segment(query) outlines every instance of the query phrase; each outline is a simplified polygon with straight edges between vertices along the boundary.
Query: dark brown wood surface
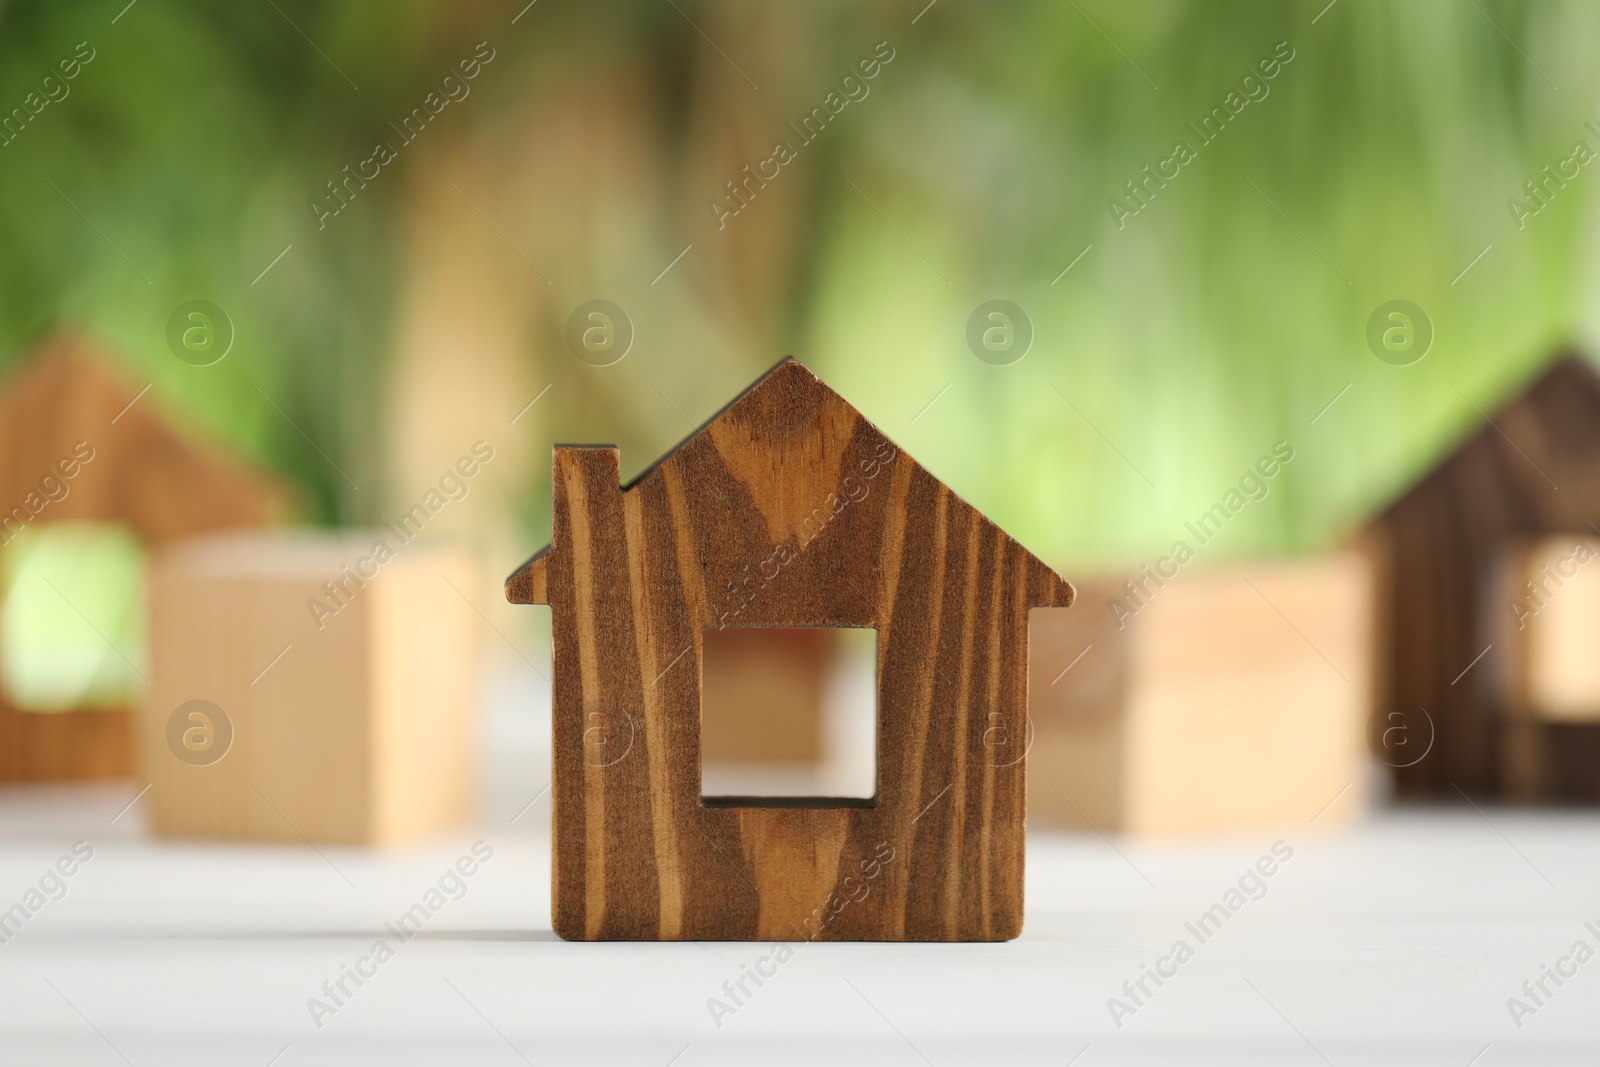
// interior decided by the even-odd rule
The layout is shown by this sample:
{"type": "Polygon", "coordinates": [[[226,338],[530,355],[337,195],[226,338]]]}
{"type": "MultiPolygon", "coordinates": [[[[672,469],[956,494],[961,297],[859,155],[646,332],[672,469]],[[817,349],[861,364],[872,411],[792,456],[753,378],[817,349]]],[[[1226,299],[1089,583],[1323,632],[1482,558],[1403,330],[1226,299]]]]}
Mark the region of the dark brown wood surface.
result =
{"type": "Polygon", "coordinates": [[[1358,540],[1373,556],[1378,576],[1378,701],[1401,707],[1419,732],[1431,722],[1434,747],[1424,759],[1394,772],[1403,792],[1460,798],[1457,789],[1477,795],[1559,800],[1600,799],[1600,725],[1513,723],[1496,689],[1495,648],[1474,665],[1475,658],[1494,642],[1496,616],[1510,613],[1495,591],[1494,576],[1499,556],[1517,541],[1550,534],[1590,535],[1600,520],[1600,379],[1582,359],[1570,355],[1555,362],[1520,395],[1488,415],[1453,453],[1371,523],[1358,540]]]}
{"type": "Polygon", "coordinates": [[[552,606],[554,742],[554,928],[568,939],[997,940],[1015,937],[1022,925],[1028,609],[1068,605],[1074,593],[1066,582],[913,461],[801,364],[787,359],[662,461],[624,488],[614,447],[558,447],[554,454],[553,543],[506,581],[509,600],[552,606]],[[872,801],[705,803],[700,793],[699,702],[702,633],[720,626],[874,627],[879,631],[878,789],[872,801]]]}

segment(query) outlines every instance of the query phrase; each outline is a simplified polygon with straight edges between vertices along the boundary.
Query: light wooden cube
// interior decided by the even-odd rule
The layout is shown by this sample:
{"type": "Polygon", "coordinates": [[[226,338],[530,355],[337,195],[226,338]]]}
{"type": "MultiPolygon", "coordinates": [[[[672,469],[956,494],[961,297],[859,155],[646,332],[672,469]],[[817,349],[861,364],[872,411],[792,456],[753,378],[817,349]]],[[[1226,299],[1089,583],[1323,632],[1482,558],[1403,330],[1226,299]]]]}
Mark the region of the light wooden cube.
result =
{"type": "Polygon", "coordinates": [[[467,812],[473,787],[475,647],[481,621],[466,598],[475,588],[474,568],[460,553],[401,543],[391,528],[365,535],[257,534],[226,536],[179,543],[156,558],[150,580],[150,694],[138,720],[139,748],[153,826],[159,833],[223,838],[348,843],[387,843],[421,835],[457,821],[467,812]]]}
{"type": "Polygon", "coordinates": [[[1071,609],[1037,609],[1031,616],[1030,691],[1034,738],[1028,757],[1029,816],[1037,823],[1159,834],[1346,821],[1363,809],[1367,766],[1365,726],[1370,711],[1370,575],[1364,560],[1348,554],[1209,570],[1162,564],[1172,577],[1136,575],[1143,585],[1131,595],[1121,579],[1079,583],[1079,598],[1071,609]]]}

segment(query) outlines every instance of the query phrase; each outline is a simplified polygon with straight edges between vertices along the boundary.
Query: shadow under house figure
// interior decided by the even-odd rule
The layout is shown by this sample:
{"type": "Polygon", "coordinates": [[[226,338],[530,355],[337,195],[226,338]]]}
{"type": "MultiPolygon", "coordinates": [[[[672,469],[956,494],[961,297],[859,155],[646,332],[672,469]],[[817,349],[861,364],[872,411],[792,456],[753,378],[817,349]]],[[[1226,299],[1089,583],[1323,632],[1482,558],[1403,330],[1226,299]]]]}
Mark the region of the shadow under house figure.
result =
{"type": "Polygon", "coordinates": [[[1504,589],[1497,579],[1506,557],[1533,539],[1564,535],[1570,539],[1593,538],[1600,523],[1600,378],[1585,360],[1570,354],[1549,365],[1379,515],[1356,538],[1374,559],[1377,582],[1378,711],[1392,741],[1402,738],[1411,748],[1388,743],[1383,752],[1403,793],[1458,798],[1457,789],[1479,796],[1564,802],[1600,800],[1600,709],[1587,721],[1558,721],[1513,713],[1501,686],[1520,611],[1529,612],[1560,592],[1548,585],[1542,590],[1504,589]]]}
{"type": "MultiPolygon", "coordinates": [[[[0,587],[4,595],[5,625],[0,644],[0,780],[115,778],[133,774],[132,706],[145,699],[147,669],[136,666],[140,654],[111,640],[117,630],[102,614],[111,595],[97,587],[96,546],[125,544],[133,554],[195,534],[269,524],[286,511],[291,495],[281,483],[176,430],[160,412],[159,402],[116,374],[114,361],[86,340],[61,335],[50,340],[0,387],[0,587]],[[132,685],[112,694],[91,694],[85,699],[33,699],[19,693],[18,679],[25,676],[51,684],[85,647],[92,657],[128,672],[132,685]],[[68,648],[42,645],[49,616],[65,619],[68,648]]],[[[128,580],[123,614],[142,615],[142,572],[114,571],[128,580]]]]}
{"type": "Polygon", "coordinates": [[[622,488],[617,448],[558,446],[554,451],[552,543],[506,580],[511,603],[551,605],[553,627],[553,926],[566,939],[994,941],[1015,938],[1022,927],[1029,609],[1070,605],[1073,587],[910,458],[799,362],[787,358],[658,463],[622,488]],[[703,633],[723,627],[873,627],[878,633],[877,790],[872,798],[704,797],[700,787],[700,698],[703,633]]]}

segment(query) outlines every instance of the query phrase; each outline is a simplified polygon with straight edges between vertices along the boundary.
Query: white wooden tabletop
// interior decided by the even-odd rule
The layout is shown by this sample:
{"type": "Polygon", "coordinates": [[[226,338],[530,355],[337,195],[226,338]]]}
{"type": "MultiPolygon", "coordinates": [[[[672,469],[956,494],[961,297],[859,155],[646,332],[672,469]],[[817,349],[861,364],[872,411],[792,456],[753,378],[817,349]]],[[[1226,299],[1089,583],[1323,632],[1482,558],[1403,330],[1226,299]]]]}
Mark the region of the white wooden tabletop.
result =
{"type": "Polygon", "coordinates": [[[0,1063],[112,1065],[507,1064],[974,1064],[1396,1064],[1452,1067],[1600,1062],[1600,965],[1574,946],[1600,951],[1600,813],[1579,811],[1450,808],[1384,810],[1349,830],[1296,825],[1228,838],[1156,842],[1037,830],[1029,837],[1026,932],[1018,941],[993,945],[566,944],[549,932],[549,820],[548,771],[539,716],[493,720],[487,797],[478,825],[401,851],[173,843],[148,836],[138,802],[119,815],[141,784],[0,788],[0,909],[47,881],[44,906],[0,948],[0,1063]],[[403,940],[387,930],[481,840],[471,877],[447,878],[421,933],[403,940]],[[94,851],[59,882],[44,876],[81,840],[94,851]]]}

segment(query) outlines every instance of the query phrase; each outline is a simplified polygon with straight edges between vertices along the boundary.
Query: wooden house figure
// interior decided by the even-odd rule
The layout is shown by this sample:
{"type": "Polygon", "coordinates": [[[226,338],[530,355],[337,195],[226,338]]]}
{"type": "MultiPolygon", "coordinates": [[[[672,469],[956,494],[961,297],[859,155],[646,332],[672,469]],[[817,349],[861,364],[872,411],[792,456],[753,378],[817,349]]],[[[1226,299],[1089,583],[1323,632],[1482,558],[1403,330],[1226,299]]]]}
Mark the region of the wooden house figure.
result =
{"type": "Polygon", "coordinates": [[[506,580],[511,603],[550,605],[553,625],[553,926],[566,939],[891,940],[1001,940],[1016,937],[1022,926],[1029,609],[1071,604],[1072,587],[909,457],[802,364],[786,358],[661,461],[623,487],[614,446],[558,446],[554,451],[552,542],[506,580]],[[871,798],[707,797],[700,789],[699,701],[702,634],[726,627],[874,627],[878,636],[877,790],[871,798]]]}
{"type": "Polygon", "coordinates": [[[1571,354],[1555,361],[1516,397],[1492,413],[1452,453],[1376,517],[1357,538],[1377,564],[1377,701],[1388,731],[1404,730],[1410,751],[1387,745],[1381,757],[1395,766],[1401,792],[1457,797],[1457,789],[1476,795],[1555,800],[1600,800],[1600,721],[1548,721],[1509,714],[1500,684],[1504,621],[1512,619],[1519,597],[1505,592],[1499,576],[1506,554],[1532,540],[1561,535],[1592,538],[1600,521],[1600,379],[1585,361],[1571,354]]]}
{"type": "MultiPolygon", "coordinates": [[[[279,513],[288,500],[286,491],[272,480],[222,458],[177,431],[159,415],[157,401],[121,379],[86,340],[63,336],[50,340],[0,388],[0,558],[8,564],[43,527],[67,523],[122,527],[139,545],[152,546],[202,532],[264,524],[279,513]]],[[[0,780],[122,777],[132,774],[133,728],[128,708],[22,710],[0,686],[0,780]]],[[[94,621],[84,614],[84,626],[94,628],[94,621]]]]}

